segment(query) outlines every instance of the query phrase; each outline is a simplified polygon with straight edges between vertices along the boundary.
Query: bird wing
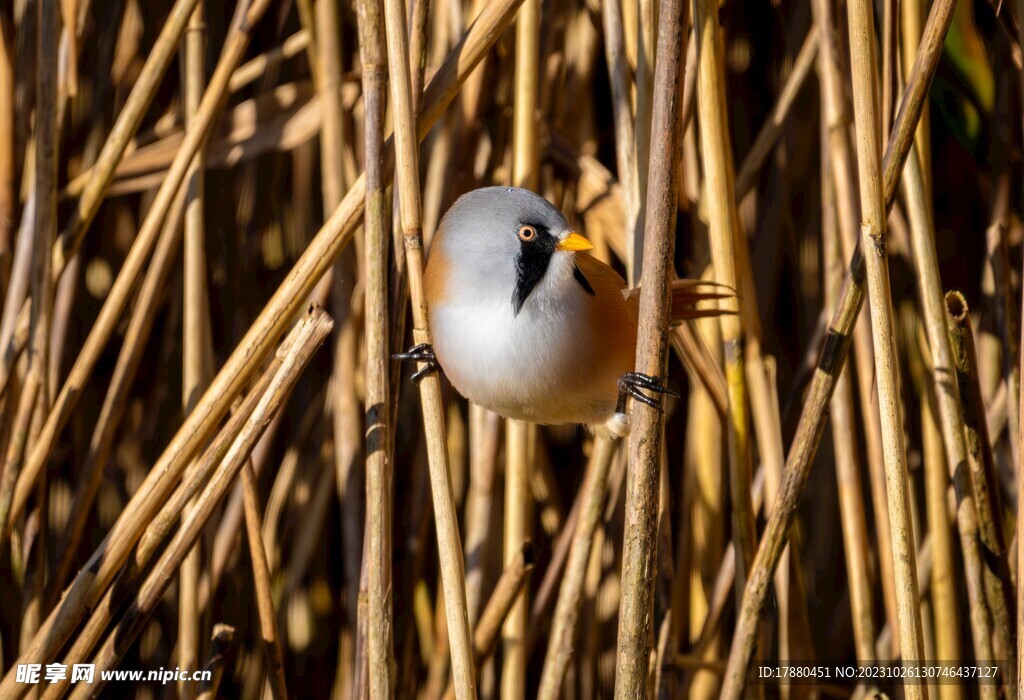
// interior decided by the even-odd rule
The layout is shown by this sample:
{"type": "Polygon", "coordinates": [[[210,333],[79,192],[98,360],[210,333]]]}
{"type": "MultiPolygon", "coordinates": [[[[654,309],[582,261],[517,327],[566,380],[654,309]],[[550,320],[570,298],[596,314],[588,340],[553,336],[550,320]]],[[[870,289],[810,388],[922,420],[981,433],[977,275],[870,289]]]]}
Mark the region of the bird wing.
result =
{"type": "MultiPolygon", "coordinates": [[[[594,310],[596,323],[619,329],[616,333],[603,334],[615,347],[602,348],[603,352],[615,351],[623,356],[621,363],[631,366],[635,356],[636,329],[639,306],[639,288],[631,289],[616,271],[604,263],[586,254],[575,254],[577,266],[594,291],[594,310]]],[[[685,324],[673,332],[673,342],[681,358],[690,371],[708,390],[718,405],[724,405],[725,383],[722,371],[695,324],[685,324]]],[[[730,313],[716,308],[702,309],[696,307],[697,302],[714,300],[735,296],[731,288],[717,283],[698,280],[678,279],[671,282],[672,297],[671,318],[673,323],[678,324],[688,320],[730,313]]]]}

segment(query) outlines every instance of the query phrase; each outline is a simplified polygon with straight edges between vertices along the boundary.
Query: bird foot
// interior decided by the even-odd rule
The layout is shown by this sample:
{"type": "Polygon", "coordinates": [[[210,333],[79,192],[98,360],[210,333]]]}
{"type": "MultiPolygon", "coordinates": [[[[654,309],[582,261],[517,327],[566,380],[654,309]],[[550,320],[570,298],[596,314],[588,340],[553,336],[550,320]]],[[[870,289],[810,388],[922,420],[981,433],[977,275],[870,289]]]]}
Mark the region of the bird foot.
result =
{"type": "Polygon", "coordinates": [[[394,354],[391,359],[405,361],[414,361],[424,364],[410,378],[414,384],[419,384],[428,374],[438,371],[439,369],[434,351],[431,345],[427,343],[421,343],[411,348],[407,351],[403,353],[394,354]]]}
{"type": "Polygon", "coordinates": [[[637,372],[629,372],[621,377],[618,381],[619,395],[616,412],[624,412],[627,397],[631,397],[659,411],[663,411],[660,400],[660,395],[667,395],[679,398],[679,394],[663,384],[662,378],[652,376],[637,372]],[[653,398],[644,393],[644,390],[655,393],[657,397],[653,398]]]}

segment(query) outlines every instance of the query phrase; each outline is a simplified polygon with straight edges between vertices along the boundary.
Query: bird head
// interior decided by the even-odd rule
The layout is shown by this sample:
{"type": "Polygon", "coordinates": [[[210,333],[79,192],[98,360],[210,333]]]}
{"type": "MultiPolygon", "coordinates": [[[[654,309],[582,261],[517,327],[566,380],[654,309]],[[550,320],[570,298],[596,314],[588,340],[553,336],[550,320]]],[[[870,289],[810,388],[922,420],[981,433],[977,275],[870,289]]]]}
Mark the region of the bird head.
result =
{"type": "Polygon", "coordinates": [[[434,242],[431,255],[439,254],[445,258],[450,273],[457,283],[471,287],[483,294],[488,290],[509,295],[514,312],[518,314],[527,300],[552,272],[567,271],[571,275],[574,268],[571,259],[575,252],[593,248],[587,239],[571,230],[566,220],[556,207],[542,197],[525,189],[510,187],[486,187],[469,192],[458,199],[446,213],[434,242]]]}

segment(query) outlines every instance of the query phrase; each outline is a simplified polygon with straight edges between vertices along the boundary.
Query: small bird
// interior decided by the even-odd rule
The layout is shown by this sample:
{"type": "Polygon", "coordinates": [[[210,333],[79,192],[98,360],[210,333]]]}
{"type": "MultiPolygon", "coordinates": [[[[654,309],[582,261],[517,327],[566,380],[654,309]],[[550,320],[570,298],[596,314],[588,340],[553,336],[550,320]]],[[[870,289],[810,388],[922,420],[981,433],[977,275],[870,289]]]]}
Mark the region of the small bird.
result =
{"type": "MultiPolygon", "coordinates": [[[[624,406],[628,396],[660,409],[660,402],[643,392],[675,395],[660,379],[634,372],[640,290],[630,289],[616,271],[586,252],[594,247],[585,237],[573,231],[556,206],[529,190],[511,187],[484,187],[461,196],[445,214],[432,241],[423,278],[433,346],[419,345],[395,358],[422,361],[426,365],[412,377],[415,382],[439,365],[456,390],[469,400],[503,416],[543,424],[583,424],[621,436],[629,430],[624,406]]],[[[686,279],[673,282],[673,319],[718,313],[694,309],[697,300],[719,298],[726,294],[699,291],[703,283],[686,279]]]]}

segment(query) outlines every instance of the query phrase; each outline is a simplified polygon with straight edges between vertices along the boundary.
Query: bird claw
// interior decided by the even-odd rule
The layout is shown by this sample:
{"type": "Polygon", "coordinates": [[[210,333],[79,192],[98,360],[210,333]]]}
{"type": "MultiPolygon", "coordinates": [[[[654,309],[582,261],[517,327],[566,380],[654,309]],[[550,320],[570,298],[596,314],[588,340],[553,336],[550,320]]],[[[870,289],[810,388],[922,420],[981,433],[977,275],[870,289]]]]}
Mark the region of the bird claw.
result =
{"type": "Polygon", "coordinates": [[[419,384],[428,374],[438,371],[439,368],[434,351],[431,345],[427,343],[421,343],[411,348],[405,352],[392,355],[392,360],[409,361],[414,361],[424,364],[409,379],[415,384],[419,384]]]}
{"type": "Polygon", "coordinates": [[[645,394],[643,390],[653,392],[658,395],[667,395],[679,398],[680,394],[664,385],[662,378],[637,372],[629,372],[621,377],[618,381],[619,395],[617,411],[624,412],[627,396],[647,405],[662,413],[664,411],[660,403],[660,398],[653,398],[645,394]]]}

